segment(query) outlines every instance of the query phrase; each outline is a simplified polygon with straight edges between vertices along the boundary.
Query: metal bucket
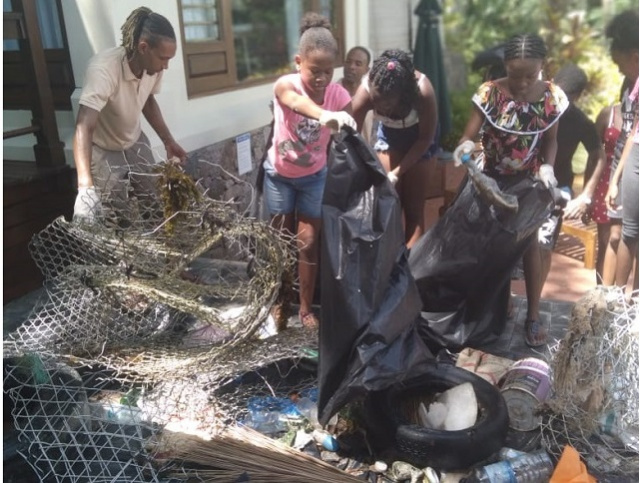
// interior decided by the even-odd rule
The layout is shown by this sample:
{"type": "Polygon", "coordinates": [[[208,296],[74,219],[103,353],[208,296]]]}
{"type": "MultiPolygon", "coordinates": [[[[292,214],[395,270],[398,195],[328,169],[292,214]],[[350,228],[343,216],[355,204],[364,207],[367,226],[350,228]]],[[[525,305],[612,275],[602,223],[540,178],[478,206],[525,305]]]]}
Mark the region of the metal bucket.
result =
{"type": "Polygon", "coordinates": [[[521,431],[528,431],[536,429],[541,423],[541,416],[537,416],[535,412],[539,404],[545,401],[549,395],[551,387],[548,363],[536,358],[527,358],[515,362],[505,375],[501,389],[502,394],[507,405],[510,421],[509,426],[513,429],[521,431]]]}

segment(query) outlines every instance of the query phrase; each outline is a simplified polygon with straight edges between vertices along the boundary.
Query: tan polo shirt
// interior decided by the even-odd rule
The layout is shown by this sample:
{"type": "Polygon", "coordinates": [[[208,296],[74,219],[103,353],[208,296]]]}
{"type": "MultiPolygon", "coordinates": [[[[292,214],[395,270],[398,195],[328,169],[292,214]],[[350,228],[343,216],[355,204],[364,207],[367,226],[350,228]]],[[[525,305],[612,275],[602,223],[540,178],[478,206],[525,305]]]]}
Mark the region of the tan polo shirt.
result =
{"type": "Polygon", "coordinates": [[[99,111],[98,123],[92,141],[101,148],[109,150],[123,150],[129,148],[139,137],[141,133],[141,113],[149,95],[159,93],[160,87],[162,72],[150,76],[145,71],[140,79],[136,78],[132,72],[127,62],[124,47],[120,46],[100,52],[92,58],[86,71],[85,80],[79,103],[94,110],[99,111]]]}

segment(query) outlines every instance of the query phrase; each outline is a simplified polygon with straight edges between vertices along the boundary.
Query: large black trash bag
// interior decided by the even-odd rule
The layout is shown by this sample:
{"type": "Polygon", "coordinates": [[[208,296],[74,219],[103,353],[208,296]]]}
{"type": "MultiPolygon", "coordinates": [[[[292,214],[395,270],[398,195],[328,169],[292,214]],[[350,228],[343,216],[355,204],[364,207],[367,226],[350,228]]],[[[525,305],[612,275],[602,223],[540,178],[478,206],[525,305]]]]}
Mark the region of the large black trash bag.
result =
{"type": "Polygon", "coordinates": [[[518,212],[513,212],[486,204],[468,179],[462,184],[456,199],[441,218],[413,245],[409,259],[409,264],[423,303],[423,322],[419,331],[424,338],[456,351],[466,347],[481,348],[496,341],[505,328],[512,270],[544,221],[549,215],[554,204],[550,191],[532,177],[520,175],[498,178],[498,185],[503,192],[517,196],[519,205],[518,212]]]}
{"type": "Polygon", "coordinates": [[[398,197],[376,155],[360,135],[342,131],[341,136],[330,146],[329,167],[323,201],[321,252],[321,317],[318,377],[319,385],[318,409],[320,422],[324,424],[345,404],[370,391],[385,389],[397,381],[420,373],[422,366],[434,358],[418,334],[416,322],[420,320],[421,300],[409,270],[398,197]]]}

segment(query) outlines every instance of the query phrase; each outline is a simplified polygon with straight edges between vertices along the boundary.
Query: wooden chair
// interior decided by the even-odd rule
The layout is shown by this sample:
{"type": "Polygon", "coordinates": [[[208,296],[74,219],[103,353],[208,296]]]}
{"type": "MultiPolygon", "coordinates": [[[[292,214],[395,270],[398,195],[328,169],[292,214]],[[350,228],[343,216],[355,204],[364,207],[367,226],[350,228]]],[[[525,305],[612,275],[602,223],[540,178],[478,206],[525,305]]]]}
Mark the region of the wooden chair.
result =
{"type": "Polygon", "coordinates": [[[583,259],[584,267],[588,269],[594,269],[596,265],[597,247],[597,224],[592,221],[587,225],[584,225],[581,220],[570,220],[564,219],[561,228],[561,233],[563,233],[578,238],[584,246],[584,257],[583,259]]]}

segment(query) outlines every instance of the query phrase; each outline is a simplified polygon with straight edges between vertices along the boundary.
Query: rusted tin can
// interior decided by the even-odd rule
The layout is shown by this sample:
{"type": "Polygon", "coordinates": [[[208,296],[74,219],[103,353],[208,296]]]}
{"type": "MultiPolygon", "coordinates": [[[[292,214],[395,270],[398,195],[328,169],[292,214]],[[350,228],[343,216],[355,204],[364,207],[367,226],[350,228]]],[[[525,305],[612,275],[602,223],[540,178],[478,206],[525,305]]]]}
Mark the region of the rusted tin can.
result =
{"type": "Polygon", "coordinates": [[[548,398],[551,387],[548,363],[536,358],[525,358],[514,363],[512,367],[506,373],[501,386],[501,391],[508,409],[511,428],[520,431],[528,431],[536,429],[541,423],[541,416],[536,415],[536,408],[548,398]]]}

